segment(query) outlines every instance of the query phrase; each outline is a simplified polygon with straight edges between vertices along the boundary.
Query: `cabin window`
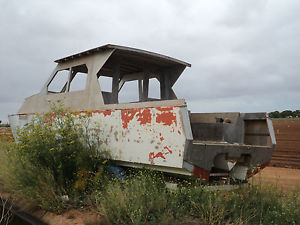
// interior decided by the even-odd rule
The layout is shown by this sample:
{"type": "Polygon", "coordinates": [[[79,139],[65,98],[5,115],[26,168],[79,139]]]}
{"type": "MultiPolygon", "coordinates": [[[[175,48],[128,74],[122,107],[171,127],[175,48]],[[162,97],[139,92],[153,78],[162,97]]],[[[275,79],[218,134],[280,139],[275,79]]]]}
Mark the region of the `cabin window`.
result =
{"type": "Polygon", "coordinates": [[[98,80],[102,94],[103,100],[105,105],[106,104],[111,104],[113,103],[112,96],[112,77],[104,76],[99,76],[98,80]]]}
{"type": "Polygon", "coordinates": [[[129,81],[125,82],[123,86],[119,92],[118,99],[120,104],[121,103],[138,102],[139,100],[139,93],[138,84],[138,80],[132,80],[134,81],[129,81]]]}
{"type": "Polygon", "coordinates": [[[102,92],[112,92],[112,79],[113,81],[112,77],[104,76],[100,76],[98,79],[101,89],[102,92]]]}
{"type": "Polygon", "coordinates": [[[57,72],[52,80],[48,86],[48,92],[53,93],[61,93],[66,91],[67,84],[68,80],[69,73],[69,69],[67,69],[65,70],[57,71],[57,72]]]}
{"type": "Polygon", "coordinates": [[[161,99],[160,90],[160,82],[155,78],[151,78],[153,79],[149,79],[149,89],[148,98],[151,99],[157,99],[157,100],[161,99]]]}
{"type": "Polygon", "coordinates": [[[72,74],[70,78],[70,86],[69,91],[80,91],[85,89],[86,85],[88,70],[86,66],[87,65],[81,65],[73,67],[72,68],[72,74]]]}
{"type": "Polygon", "coordinates": [[[88,71],[87,66],[83,64],[84,65],[80,65],[69,68],[63,70],[57,71],[54,77],[48,86],[48,92],[51,93],[59,93],[77,91],[84,90],[86,86],[87,77],[88,71]],[[71,68],[71,73],[70,71],[71,68]]]}

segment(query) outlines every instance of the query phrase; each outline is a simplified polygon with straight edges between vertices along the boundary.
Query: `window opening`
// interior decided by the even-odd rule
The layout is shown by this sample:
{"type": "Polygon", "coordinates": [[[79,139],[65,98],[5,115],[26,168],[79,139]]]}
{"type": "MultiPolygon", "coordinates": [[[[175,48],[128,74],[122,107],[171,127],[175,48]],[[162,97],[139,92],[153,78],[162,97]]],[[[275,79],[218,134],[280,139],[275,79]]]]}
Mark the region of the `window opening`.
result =
{"type": "Polygon", "coordinates": [[[100,87],[101,87],[101,91],[106,92],[112,92],[112,79],[113,81],[112,77],[104,76],[100,76],[98,79],[100,87]]]}
{"type": "Polygon", "coordinates": [[[66,87],[67,85],[69,73],[69,69],[67,69],[65,70],[57,71],[57,72],[52,80],[48,86],[48,92],[53,93],[61,93],[66,91],[66,87]]]}
{"type": "Polygon", "coordinates": [[[160,82],[156,79],[158,78],[152,78],[150,79],[149,80],[149,89],[148,98],[153,99],[160,99],[160,82]]]}
{"type": "Polygon", "coordinates": [[[79,91],[84,90],[86,85],[87,75],[86,73],[78,72],[75,75],[75,76],[72,80],[70,84],[70,91],[69,89],[70,93],[72,91],[79,91]]]}
{"type": "Polygon", "coordinates": [[[80,91],[85,90],[87,78],[88,70],[87,66],[85,64],[81,64],[83,65],[80,65],[72,67],[72,74],[70,80],[70,86],[69,90],[70,92],[75,91],[80,91]]]}
{"type": "Polygon", "coordinates": [[[138,80],[132,80],[134,81],[129,81],[125,82],[119,93],[119,103],[125,103],[134,102],[138,102],[139,100],[139,99],[138,80]]]}

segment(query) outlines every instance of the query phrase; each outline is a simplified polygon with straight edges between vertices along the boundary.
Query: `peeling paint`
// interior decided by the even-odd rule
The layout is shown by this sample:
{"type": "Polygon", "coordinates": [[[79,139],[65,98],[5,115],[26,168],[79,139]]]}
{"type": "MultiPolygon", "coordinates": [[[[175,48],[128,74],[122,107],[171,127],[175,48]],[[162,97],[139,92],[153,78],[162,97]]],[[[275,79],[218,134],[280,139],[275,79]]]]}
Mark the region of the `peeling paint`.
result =
{"type": "Polygon", "coordinates": [[[136,115],[138,121],[140,122],[140,125],[144,125],[151,122],[152,117],[150,109],[145,109],[141,108],[143,109],[133,109],[121,110],[121,116],[123,127],[124,129],[128,129],[128,123],[130,123],[135,117],[136,115]]]}
{"type": "Polygon", "coordinates": [[[169,146],[164,146],[163,149],[168,150],[169,153],[172,154],[172,149],[171,151],[169,147],[171,146],[167,147],[169,146]]]}
{"type": "Polygon", "coordinates": [[[150,152],[149,155],[149,159],[159,158],[166,159],[164,156],[165,155],[161,152],[156,153],[158,154],[154,154],[154,152],[150,152]]]}
{"type": "Polygon", "coordinates": [[[83,113],[86,114],[87,117],[92,117],[93,115],[92,111],[82,111],[79,113],[83,113]]]}
{"type": "Polygon", "coordinates": [[[139,121],[141,125],[148,124],[146,123],[151,123],[151,114],[150,109],[143,109],[142,111],[141,109],[137,115],[138,119],[136,120],[139,121]]]}
{"type": "Polygon", "coordinates": [[[93,111],[93,113],[99,113],[104,115],[104,117],[108,116],[112,116],[111,115],[114,110],[95,110],[97,111],[93,111]]]}
{"type": "Polygon", "coordinates": [[[124,130],[125,129],[127,129],[128,128],[128,124],[134,117],[138,110],[139,109],[127,109],[125,110],[121,110],[121,117],[124,130]]]}
{"type": "Polygon", "coordinates": [[[177,126],[177,122],[176,115],[173,111],[173,107],[158,107],[156,108],[159,112],[160,110],[160,113],[157,113],[156,116],[156,122],[158,123],[162,123],[163,125],[170,126],[173,124],[175,124],[175,126],[177,126]]]}
{"type": "Polygon", "coordinates": [[[78,111],[73,113],[79,116],[88,113],[91,117],[90,127],[99,129],[99,123],[101,132],[96,132],[94,137],[103,140],[103,147],[108,148],[115,160],[147,164],[154,164],[159,166],[163,166],[175,168],[182,168],[182,162],[183,158],[178,155],[180,155],[179,150],[182,149],[185,144],[185,136],[179,133],[183,134],[182,120],[180,116],[180,107],[177,106],[173,107],[147,107],[128,109],[101,110],[87,111],[78,111]],[[169,115],[170,113],[171,115],[170,119],[166,119],[169,115]],[[165,125],[170,123],[170,126],[165,125]],[[121,154],[121,149],[124,154],[121,154]]]}

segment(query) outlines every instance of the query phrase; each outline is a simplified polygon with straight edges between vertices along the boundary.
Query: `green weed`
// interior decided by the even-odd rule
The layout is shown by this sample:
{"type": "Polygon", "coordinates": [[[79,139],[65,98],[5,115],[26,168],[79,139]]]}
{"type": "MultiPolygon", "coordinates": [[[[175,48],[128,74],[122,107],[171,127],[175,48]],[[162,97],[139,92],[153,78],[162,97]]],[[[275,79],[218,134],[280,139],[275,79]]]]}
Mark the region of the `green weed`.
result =
{"type": "Polygon", "coordinates": [[[36,115],[32,121],[19,130],[17,143],[11,144],[1,150],[1,157],[3,162],[0,166],[0,176],[1,182],[17,195],[40,206],[45,209],[50,210],[58,210],[62,208],[67,204],[79,205],[84,204],[84,197],[93,191],[95,179],[95,176],[98,180],[102,172],[96,168],[100,168],[107,162],[106,158],[110,156],[104,151],[101,151],[101,142],[89,139],[89,117],[85,115],[76,115],[60,107],[53,106],[52,112],[46,114],[36,115]]]}
{"type": "Polygon", "coordinates": [[[163,177],[155,175],[151,172],[145,172],[128,179],[126,182],[112,181],[107,185],[105,190],[99,193],[96,197],[96,205],[98,205],[99,212],[108,217],[113,224],[170,224],[179,223],[189,218],[193,218],[205,225],[230,224],[299,224],[300,218],[300,204],[299,193],[286,194],[273,187],[252,186],[247,189],[242,189],[230,192],[218,191],[208,191],[203,188],[202,184],[196,182],[180,184],[177,190],[170,190],[165,187],[163,177]]]}
{"type": "Polygon", "coordinates": [[[140,171],[142,173],[135,174],[125,181],[121,182],[116,180],[111,180],[107,185],[104,191],[99,193],[96,197],[96,204],[98,204],[99,210],[101,212],[109,218],[113,224],[146,224],[144,223],[154,224],[163,223],[169,220],[172,213],[168,211],[168,206],[169,198],[168,191],[165,187],[165,184],[162,176],[152,173],[144,173],[140,171]]]}

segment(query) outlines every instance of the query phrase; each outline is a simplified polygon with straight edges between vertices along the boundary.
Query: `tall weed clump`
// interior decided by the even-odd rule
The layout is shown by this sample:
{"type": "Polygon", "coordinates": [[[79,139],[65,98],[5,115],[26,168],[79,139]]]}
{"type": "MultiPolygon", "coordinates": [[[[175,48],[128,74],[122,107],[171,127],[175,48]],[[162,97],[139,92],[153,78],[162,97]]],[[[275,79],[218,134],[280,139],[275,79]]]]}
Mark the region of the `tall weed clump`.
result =
{"type": "Polygon", "coordinates": [[[241,220],[250,224],[294,224],[292,225],[300,224],[300,195],[296,192],[292,192],[288,193],[284,192],[279,188],[275,186],[271,185],[267,186],[258,185],[254,185],[249,188],[238,191],[232,192],[224,196],[224,203],[227,210],[228,208],[228,218],[232,221],[237,220],[241,220]]]}
{"type": "Polygon", "coordinates": [[[168,211],[169,197],[167,187],[166,189],[164,180],[162,176],[148,171],[141,171],[138,173],[130,176],[125,180],[121,182],[114,179],[109,182],[104,191],[98,193],[96,197],[96,205],[98,205],[99,211],[102,214],[107,216],[113,224],[132,224],[136,225],[145,224],[161,224],[166,223],[172,219],[172,213],[168,211]]]}
{"type": "Polygon", "coordinates": [[[127,180],[123,182],[115,180],[110,181],[106,188],[96,196],[96,203],[100,213],[106,215],[113,224],[185,224],[192,220],[196,223],[208,225],[234,224],[238,225],[245,224],[279,224],[299,224],[300,218],[300,197],[298,193],[285,193],[277,188],[261,186],[253,186],[232,191],[210,191],[199,182],[196,181],[179,183],[176,190],[171,190],[165,187],[165,179],[161,176],[145,170],[143,173],[135,175],[127,180]]]}
{"type": "Polygon", "coordinates": [[[12,191],[24,199],[31,201],[45,209],[52,210],[56,210],[62,208],[68,199],[73,200],[72,196],[80,196],[81,199],[91,191],[94,187],[95,179],[99,179],[100,174],[102,174],[101,166],[106,163],[106,158],[109,157],[106,151],[101,151],[101,142],[94,138],[89,138],[97,132],[94,128],[91,134],[90,123],[88,114],[75,114],[64,109],[53,105],[51,112],[35,116],[32,121],[19,130],[17,142],[6,149],[4,155],[5,159],[5,163],[1,165],[0,177],[3,183],[12,191]]]}

